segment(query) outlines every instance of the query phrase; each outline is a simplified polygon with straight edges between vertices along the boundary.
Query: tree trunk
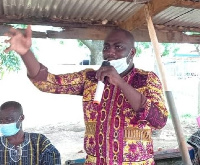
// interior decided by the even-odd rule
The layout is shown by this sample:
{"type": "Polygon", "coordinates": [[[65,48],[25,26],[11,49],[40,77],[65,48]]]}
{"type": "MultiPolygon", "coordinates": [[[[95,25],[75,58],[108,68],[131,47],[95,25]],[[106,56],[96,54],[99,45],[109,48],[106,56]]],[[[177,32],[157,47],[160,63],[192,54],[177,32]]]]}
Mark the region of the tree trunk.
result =
{"type": "Polygon", "coordinates": [[[91,53],[90,58],[90,64],[93,65],[101,65],[101,64],[103,60],[102,52],[103,46],[103,41],[99,40],[81,40],[82,43],[86,45],[89,49],[91,53]]]}
{"type": "Polygon", "coordinates": [[[199,79],[198,86],[198,115],[200,115],[200,81],[199,79]]]}

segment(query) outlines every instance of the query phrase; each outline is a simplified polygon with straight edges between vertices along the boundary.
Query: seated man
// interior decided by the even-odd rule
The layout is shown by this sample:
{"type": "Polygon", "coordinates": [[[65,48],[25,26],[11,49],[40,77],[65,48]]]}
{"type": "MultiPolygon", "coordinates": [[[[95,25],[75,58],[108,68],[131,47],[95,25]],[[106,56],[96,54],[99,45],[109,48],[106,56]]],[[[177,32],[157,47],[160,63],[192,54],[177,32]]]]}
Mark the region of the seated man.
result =
{"type": "Polygon", "coordinates": [[[2,134],[0,144],[0,165],[5,164],[3,165],[9,164],[36,165],[61,165],[60,153],[58,151],[44,135],[36,133],[27,133],[22,130],[22,122],[24,118],[22,106],[17,102],[13,101],[9,101],[2,104],[0,108],[0,130],[2,134]]]}
{"type": "Polygon", "coordinates": [[[199,165],[200,163],[200,130],[196,131],[198,132],[193,133],[187,141],[187,143],[193,147],[194,155],[191,159],[192,160],[192,164],[195,165],[199,165]]]}

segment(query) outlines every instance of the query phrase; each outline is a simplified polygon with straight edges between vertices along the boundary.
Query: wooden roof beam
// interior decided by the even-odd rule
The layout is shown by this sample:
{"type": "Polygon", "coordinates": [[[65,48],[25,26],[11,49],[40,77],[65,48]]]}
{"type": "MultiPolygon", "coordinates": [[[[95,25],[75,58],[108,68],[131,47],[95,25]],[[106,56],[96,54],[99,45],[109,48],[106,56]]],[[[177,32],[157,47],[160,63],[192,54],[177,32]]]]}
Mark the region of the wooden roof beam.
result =
{"type": "MultiPolygon", "coordinates": [[[[92,28],[68,28],[64,30],[59,32],[55,31],[51,31],[47,30],[46,32],[33,31],[32,36],[34,38],[44,38],[65,39],[70,39],[95,40],[104,40],[106,36],[112,28],[98,28],[100,29],[92,28]]],[[[179,31],[169,31],[163,28],[156,28],[156,31],[158,39],[160,43],[164,42],[169,43],[185,43],[200,44],[200,35],[187,35],[179,31]]],[[[140,42],[150,42],[149,34],[148,30],[143,27],[142,30],[137,29],[132,32],[133,36],[134,34],[135,41],[140,42]]],[[[10,26],[0,25],[0,36],[2,36],[9,30],[10,26]]],[[[23,32],[25,30],[21,29],[19,29],[23,32]]]]}
{"type": "Polygon", "coordinates": [[[200,9],[200,2],[188,1],[184,0],[186,1],[181,1],[173,6],[180,7],[191,8],[196,9],[200,9]]]}
{"type": "Polygon", "coordinates": [[[133,31],[133,30],[138,28],[142,25],[146,24],[145,9],[146,5],[148,5],[151,17],[152,16],[154,16],[160,12],[168,8],[169,6],[173,6],[180,3],[181,0],[152,0],[147,4],[142,6],[132,17],[128,19],[124,22],[119,24],[119,28],[120,27],[129,31],[133,31]]]}
{"type": "MultiPolygon", "coordinates": [[[[57,31],[47,30],[46,32],[34,31],[32,31],[32,37],[35,38],[52,38],[69,39],[74,39],[91,40],[104,40],[106,36],[113,28],[107,27],[98,27],[100,28],[95,27],[81,28],[66,27],[63,29],[64,30],[59,32],[57,31]]],[[[5,33],[9,30],[11,26],[7,25],[0,25],[0,36],[4,36],[5,33]]],[[[24,33],[24,29],[18,29],[23,33],[24,33]]]]}
{"type": "MultiPolygon", "coordinates": [[[[120,1],[129,2],[133,2],[136,3],[134,2],[141,3],[145,3],[149,1],[150,0],[114,0],[116,1],[120,1]]],[[[112,0],[110,0],[110,1],[111,1],[112,0]]]]}
{"type": "MultiPolygon", "coordinates": [[[[157,37],[159,42],[162,43],[187,43],[196,44],[200,44],[200,35],[187,35],[181,32],[175,31],[165,31],[165,32],[162,30],[156,30],[157,37]]],[[[141,30],[137,29],[132,32],[132,33],[134,36],[136,42],[151,42],[150,39],[148,30],[141,30]]]]}
{"type": "Polygon", "coordinates": [[[170,26],[160,25],[154,25],[155,27],[155,29],[160,30],[167,32],[172,31],[173,32],[177,32],[175,31],[180,32],[196,32],[200,33],[200,28],[191,28],[179,26],[177,27],[170,26]]]}

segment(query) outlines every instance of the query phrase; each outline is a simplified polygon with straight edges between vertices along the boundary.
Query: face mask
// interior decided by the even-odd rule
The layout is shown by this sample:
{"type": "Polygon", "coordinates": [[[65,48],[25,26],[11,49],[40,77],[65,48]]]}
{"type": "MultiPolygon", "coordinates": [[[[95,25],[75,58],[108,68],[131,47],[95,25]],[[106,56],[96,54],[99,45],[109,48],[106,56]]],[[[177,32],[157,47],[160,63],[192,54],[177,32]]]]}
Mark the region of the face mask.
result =
{"type": "Polygon", "coordinates": [[[18,121],[13,123],[5,124],[0,124],[0,128],[1,132],[4,136],[12,136],[18,133],[20,129],[20,125],[18,129],[17,127],[17,123],[18,122],[20,118],[19,117],[18,121]]]}
{"type": "Polygon", "coordinates": [[[120,74],[126,70],[128,68],[129,64],[127,64],[127,58],[128,58],[130,54],[129,52],[128,56],[120,59],[108,61],[110,62],[110,66],[111,65],[115,68],[118,73],[119,74],[120,74]]]}

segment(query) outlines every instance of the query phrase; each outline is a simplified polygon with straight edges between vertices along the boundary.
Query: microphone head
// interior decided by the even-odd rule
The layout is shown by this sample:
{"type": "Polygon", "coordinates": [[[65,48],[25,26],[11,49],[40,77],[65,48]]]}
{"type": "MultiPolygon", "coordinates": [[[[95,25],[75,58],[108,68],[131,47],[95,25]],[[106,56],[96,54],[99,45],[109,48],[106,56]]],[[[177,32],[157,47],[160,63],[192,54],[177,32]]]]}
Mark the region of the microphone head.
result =
{"type": "Polygon", "coordinates": [[[103,61],[101,66],[110,66],[110,62],[105,60],[103,61]]]}

